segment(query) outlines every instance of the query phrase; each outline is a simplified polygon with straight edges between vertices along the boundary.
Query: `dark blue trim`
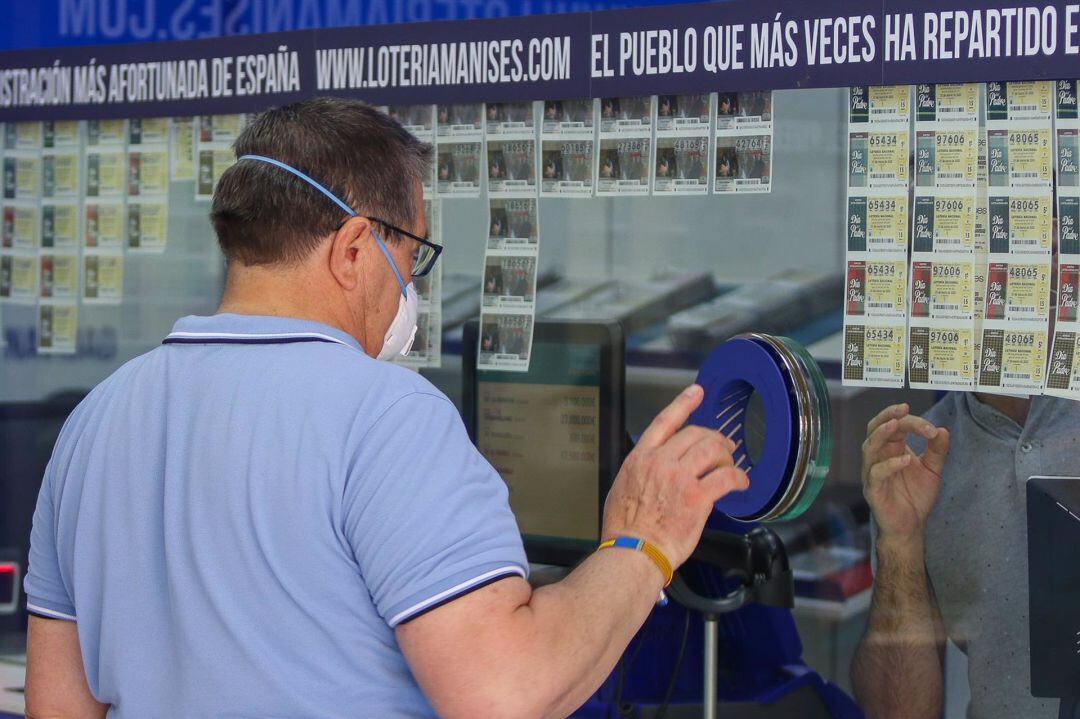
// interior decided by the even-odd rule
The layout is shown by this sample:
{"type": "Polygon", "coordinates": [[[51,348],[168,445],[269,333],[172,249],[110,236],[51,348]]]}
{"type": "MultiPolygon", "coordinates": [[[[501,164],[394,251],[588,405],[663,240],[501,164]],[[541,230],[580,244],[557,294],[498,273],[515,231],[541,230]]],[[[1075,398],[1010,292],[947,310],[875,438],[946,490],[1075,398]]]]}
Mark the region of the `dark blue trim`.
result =
{"type": "Polygon", "coordinates": [[[25,613],[43,619],[55,621],[64,621],[73,623],[77,623],[77,619],[73,619],[45,614],[29,608],[27,608],[25,613]]]}
{"type": "Polygon", "coordinates": [[[254,345],[277,344],[289,344],[309,342],[315,342],[348,345],[342,341],[318,337],[283,337],[279,338],[269,337],[232,338],[218,337],[195,338],[191,337],[166,337],[161,344],[243,344],[254,345]]]}
{"type": "Polygon", "coordinates": [[[395,626],[400,626],[446,604],[469,594],[493,583],[509,577],[521,577],[520,573],[510,570],[503,573],[499,574],[488,579],[476,585],[467,588],[456,594],[447,597],[400,620],[395,626]]]}

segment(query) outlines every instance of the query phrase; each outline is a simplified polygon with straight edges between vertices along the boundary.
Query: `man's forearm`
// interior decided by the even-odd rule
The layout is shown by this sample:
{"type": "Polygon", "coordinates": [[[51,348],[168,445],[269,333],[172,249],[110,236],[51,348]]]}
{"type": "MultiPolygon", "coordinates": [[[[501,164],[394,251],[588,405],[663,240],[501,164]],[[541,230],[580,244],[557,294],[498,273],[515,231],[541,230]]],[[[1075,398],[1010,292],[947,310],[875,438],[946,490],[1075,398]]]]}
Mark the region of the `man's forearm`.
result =
{"type": "Polygon", "coordinates": [[[854,690],[861,707],[869,719],[937,719],[941,714],[943,691],[942,636],[936,607],[929,592],[921,540],[899,543],[884,540],[877,544],[878,567],[868,629],[857,651],[852,671],[854,690]]]}
{"type": "Polygon", "coordinates": [[[544,635],[535,664],[551,675],[554,702],[545,716],[566,716],[588,699],[610,673],[632,638],[642,625],[657,601],[662,584],[661,573],[643,553],[620,549],[611,549],[595,553],[561,582],[538,589],[533,594],[527,610],[544,635]]]}
{"type": "Polygon", "coordinates": [[[448,605],[438,622],[426,615],[398,628],[398,638],[408,658],[414,650],[414,638],[436,636],[421,662],[409,661],[414,673],[440,717],[471,719],[477,716],[496,716],[507,719],[567,716],[597,690],[657,601],[662,583],[661,573],[643,553],[611,548],[594,554],[562,581],[533,591],[523,579],[508,579],[475,596],[466,596],[448,605]]]}

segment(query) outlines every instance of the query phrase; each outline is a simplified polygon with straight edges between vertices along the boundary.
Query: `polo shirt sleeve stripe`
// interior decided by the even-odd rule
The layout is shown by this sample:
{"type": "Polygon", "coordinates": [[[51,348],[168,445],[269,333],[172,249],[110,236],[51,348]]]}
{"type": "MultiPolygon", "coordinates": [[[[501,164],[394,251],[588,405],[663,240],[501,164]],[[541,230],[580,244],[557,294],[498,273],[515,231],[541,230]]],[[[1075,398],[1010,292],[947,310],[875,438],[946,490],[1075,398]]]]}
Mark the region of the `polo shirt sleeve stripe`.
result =
{"type": "Polygon", "coordinates": [[[391,617],[388,621],[389,626],[393,627],[416,618],[445,604],[500,580],[513,576],[527,578],[525,570],[521,567],[516,565],[504,567],[484,573],[471,580],[459,584],[435,595],[428,599],[413,605],[391,617]]]}
{"type": "Polygon", "coordinates": [[[76,622],[77,619],[75,615],[51,609],[32,602],[27,601],[27,613],[49,619],[56,619],[76,622]]]}

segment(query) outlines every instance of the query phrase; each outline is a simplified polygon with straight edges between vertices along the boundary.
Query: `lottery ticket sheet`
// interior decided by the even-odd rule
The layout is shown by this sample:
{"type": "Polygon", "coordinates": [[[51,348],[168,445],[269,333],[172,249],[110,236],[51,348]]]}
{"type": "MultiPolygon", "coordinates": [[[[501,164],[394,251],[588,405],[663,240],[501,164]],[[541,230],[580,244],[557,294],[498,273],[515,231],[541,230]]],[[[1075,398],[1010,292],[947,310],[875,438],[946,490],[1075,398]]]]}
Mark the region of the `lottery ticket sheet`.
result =
{"type": "Polygon", "coordinates": [[[1056,138],[1056,172],[1058,203],[1057,243],[1058,249],[1057,290],[1054,312],[1054,330],[1046,375],[1044,393],[1080,401],[1080,318],[1077,307],[1080,278],[1080,177],[1078,173],[1078,153],[1077,138],[1080,131],[1080,118],[1078,114],[1078,79],[1056,80],[1054,87],[1056,138]]]}
{"type": "MultiPolygon", "coordinates": [[[[911,111],[911,88],[905,87],[853,87],[849,89],[846,227],[846,269],[842,380],[845,385],[901,387],[904,382],[906,361],[909,272],[908,259],[908,145],[911,111]]],[[[721,163],[724,137],[717,126],[716,163],[721,163]]],[[[722,116],[723,94],[719,98],[718,122],[722,116]]],[[[722,168],[718,165],[714,173],[719,177],[722,168]]]]}
{"type": "Polygon", "coordinates": [[[978,200],[979,158],[979,84],[920,84],[914,87],[914,205],[911,220],[912,247],[909,286],[907,366],[908,382],[912,388],[972,390],[975,383],[976,248],[975,231],[978,200]]]}
{"type": "Polygon", "coordinates": [[[489,198],[488,229],[482,272],[482,291],[478,367],[482,369],[528,372],[531,353],[535,316],[539,253],[539,222],[537,198],[489,198]]]}
{"type": "Polygon", "coordinates": [[[991,82],[985,84],[985,138],[987,158],[986,219],[987,228],[986,283],[976,382],[977,391],[1017,394],[1041,394],[1046,382],[1046,366],[1050,343],[1049,320],[1051,311],[1053,183],[1054,179],[1053,138],[1054,87],[1052,82],[991,82]]]}

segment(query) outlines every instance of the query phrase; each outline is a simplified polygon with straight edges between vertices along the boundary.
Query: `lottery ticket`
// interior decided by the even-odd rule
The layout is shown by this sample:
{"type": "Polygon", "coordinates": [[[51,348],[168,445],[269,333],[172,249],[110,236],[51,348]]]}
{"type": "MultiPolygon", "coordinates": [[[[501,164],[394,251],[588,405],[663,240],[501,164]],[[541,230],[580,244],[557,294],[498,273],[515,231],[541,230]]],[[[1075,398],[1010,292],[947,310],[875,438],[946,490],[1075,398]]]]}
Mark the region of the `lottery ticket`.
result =
{"type": "Polygon", "coordinates": [[[487,250],[500,250],[518,248],[529,248],[534,254],[537,250],[539,235],[536,198],[521,198],[519,199],[493,199],[489,200],[488,237],[486,246],[487,250]]]}
{"type": "Polygon", "coordinates": [[[971,390],[974,385],[974,329],[970,323],[955,323],[913,319],[909,330],[908,369],[908,381],[911,388],[971,390]]]}
{"type": "Polygon", "coordinates": [[[532,312],[500,314],[482,312],[481,317],[477,367],[483,370],[528,371],[533,338],[534,318],[532,312]]]}
{"type": "Polygon", "coordinates": [[[43,127],[41,122],[18,122],[14,123],[5,123],[3,127],[3,149],[8,151],[17,150],[40,150],[43,146],[43,127]]]}
{"type": "Polygon", "coordinates": [[[973,192],[950,194],[935,193],[928,194],[917,194],[914,200],[915,204],[912,219],[913,250],[917,252],[940,252],[969,253],[973,250],[975,239],[975,226],[977,214],[977,199],[973,192]]]}
{"type": "Polygon", "coordinates": [[[228,145],[235,141],[246,124],[247,118],[242,114],[225,114],[223,115],[202,115],[198,117],[198,140],[199,144],[223,143],[228,145]]]}
{"type": "Polygon", "coordinates": [[[92,254],[86,253],[82,257],[83,279],[82,303],[91,304],[118,304],[122,301],[123,289],[123,272],[124,256],[119,253],[96,253],[92,254]]]}
{"type": "Polygon", "coordinates": [[[541,108],[541,128],[542,138],[593,138],[595,129],[595,104],[593,99],[574,99],[570,100],[544,100],[537,103],[541,108]]]}
{"type": "Polygon", "coordinates": [[[1004,82],[999,81],[988,81],[985,86],[986,122],[991,123],[1002,121],[1016,121],[1035,120],[1049,122],[1053,108],[1053,84],[1047,81],[1004,82]]]}
{"type": "Polygon", "coordinates": [[[536,140],[531,138],[512,140],[487,140],[487,162],[488,196],[493,197],[535,197],[538,191],[537,170],[538,159],[536,149],[536,140]]]}
{"type": "Polygon", "coordinates": [[[537,254],[532,250],[502,250],[486,252],[483,280],[482,308],[486,311],[507,311],[518,312],[535,310],[536,281],[537,277],[537,254]]]}
{"type": "Polygon", "coordinates": [[[1037,394],[1042,393],[1047,356],[1047,331],[1045,327],[1012,327],[987,319],[984,323],[981,350],[981,357],[976,387],[977,391],[994,392],[1037,394]]]}
{"type": "Polygon", "coordinates": [[[126,246],[130,252],[163,252],[167,243],[168,227],[168,205],[158,200],[133,199],[128,201],[126,208],[127,220],[126,234],[127,238],[126,246]]]}
{"type": "Polygon", "coordinates": [[[465,140],[482,140],[484,135],[484,106],[479,103],[467,103],[465,104],[441,104],[436,106],[436,137],[440,140],[444,139],[465,140]]]}
{"type": "Polygon", "coordinates": [[[54,148],[78,148],[80,141],[80,122],[73,120],[66,121],[43,121],[42,126],[42,147],[47,149],[54,148]]]}
{"type": "Polygon", "coordinates": [[[80,155],[78,150],[46,150],[42,156],[42,198],[75,198],[79,196],[80,167],[80,155]]]}
{"type": "Polygon", "coordinates": [[[39,245],[39,206],[35,203],[22,203],[4,200],[0,205],[0,248],[6,249],[35,250],[39,245]]]}
{"type": "Polygon", "coordinates": [[[128,147],[143,145],[167,145],[170,138],[170,126],[171,122],[169,118],[148,118],[144,119],[132,119],[128,121],[128,147]]]}
{"type": "Polygon", "coordinates": [[[479,197],[481,186],[481,164],[482,142],[472,142],[440,141],[437,146],[436,167],[436,189],[439,197],[479,197]]]}
{"type": "Polygon", "coordinates": [[[655,100],[655,125],[657,136],[709,136],[711,127],[712,94],[689,94],[687,95],[659,95],[655,100]]]}
{"type": "Polygon", "coordinates": [[[927,84],[918,84],[915,89],[915,109],[917,122],[973,124],[977,127],[979,120],[979,85],[975,83],[953,84],[927,84]]]}
{"type": "Polygon", "coordinates": [[[1052,132],[1048,121],[1025,121],[1013,123],[1008,127],[991,128],[988,122],[987,131],[989,186],[995,188],[1038,187],[1049,188],[1052,184],[1055,164],[1052,153],[1052,132]]]}
{"type": "Polygon", "coordinates": [[[40,279],[39,283],[40,295],[42,299],[56,299],[73,300],[78,297],[78,280],[79,276],[78,255],[74,254],[64,254],[42,253],[40,257],[40,279]]]}
{"type": "Polygon", "coordinates": [[[596,170],[594,158],[595,140],[591,139],[559,140],[546,139],[542,141],[541,166],[541,196],[566,196],[587,197],[593,195],[594,185],[594,174],[596,170]]]}
{"type": "Polygon", "coordinates": [[[718,194],[732,192],[739,193],[750,192],[754,193],[771,192],[772,144],[772,134],[725,135],[717,135],[713,179],[713,192],[718,194]]]}
{"type": "Polygon", "coordinates": [[[946,188],[950,187],[971,188],[975,187],[978,156],[978,126],[964,127],[955,122],[949,129],[920,129],[916,131],[916,186],[926,188],[946,188]]]}
{"type": "Polygon", "coordinates": [[[532,102],[509,102],[507,103],[489,103],[484,106],[485,118],[485,130],[489,139],[535,139],[536,130],[534,112],[534,106],[532,102]]]}
{"type": "Polygon", "coordinates": [[[76,343],[78,324],[78,309],[76,304],[57,301],[39,303],[38,310],[37,335],[37,353],[42,354],[73,354],[76,349],[76,343]]]}
{"type": "Polygon", "coordinates": [[[716,117],[715,128],[718,133],[737,130],[752,129],[758,131],[771,131],[773,122],[773,95],[771,91],[760,91],[718,92],[716,96],[716,117]]]}
{"type": "Polygon", "coordinates": [[[226,115],[202,115],[198,117],[197,134],[194,157],[195,167],[195,199],[207,201],[211,200],[218,181],[222,175],[237,160],[232,149],[232,144],[249,121],[245,114],[228,114],[226,115]]]}
{"type": "Polygon", "coordinates": [[[905,252],[908,244],[908,193],[901,191],[877,190],[864,192],[859,194],[849,193],[848,198],[847,235],[847,248],[849,252],[905,252]]]}
{"type": "Polygon", "coordinates": [[[638,97],[608,97],[599,99],[599,130],[601,138],[607,136],[630,135],[637,137],[650,137],[653,115],[652,96],[640,96],[638,97]]]}
{"type": "MultiPolygon", "coordinates": [[[[655,156],[653,162],[653,178],[652,193],[659,195],[697,195],[706,194],[709,189],[709,169],[710,159],[708,135],[685,135],[669,137],[660,136],[658,131],[655,156]]],[[[604,163],[601,157],[600,180],[603,180],[604,163]]]]}
{"type": "Polygon", "coordinates": [[[906,327],[903,319],[845,323],[844,332],[843,379],[844,385],[859,386],[881,386],[902,387],[904,383],[905,365],[905,345],[906,327]]]}
{"type": "Polygon", "coordinates": [[[86,174],[85,185],[85,195],[92,198],[103,197],[121,197],[126,194],[126,157],[123,149],[110,148],[90,150],[86,153],[85,170],[86,174]]]}
{"type": "Polygon", "coordinates": [[[984,317],[985,321],[1004,321],[1012,324],[1032,323],[1046,327],[1050,312],[1050,258],[1033,258],[1024,262],[1018,262],[1011,256],[999,256],[991,254],[988,267],[984,317]]]}
{"type": "Polygon", "coordinates": [[[847,263],[846,317],[851,318],[891,318],[903,320],[906,314],[907,284],[907,259],[903,256],[887,258],[850,253],[847,263]]]}
{"type": "Polygon", "coordinates": [[[867,130],[856,130],[849,132],[848,175],[849,188],[906,188],[909,180],[909,135],[907,127],[900,128],[888,127],[877,129],[872,127],[867,130]]]}
{"type": "Polygon", "coordinates": [[[169,187],[169,156],[168,147],[161,146],[157,149],[144,149],[128,152],[128,196],[145,196],[149,195],[160,196],[167,195],[169,187]]]}
{"type": "Polygon", "coordinates": [[[38,271],[39,259],[37,254],[21,253],[6,253],[0,253],[0,301],[17,304],[31,304],[37,302],[39,272],[38,271]]]}
{"type": "Polygon", "coordinates": [[[395,363],[409,368],[418,370],[422,368],[436,368],[441,366],[441,343],[442,329],[440,313],[427,308],[420,308],[417,315],[417,330],[408,355],[394,359],[395,363]]]}
{"type": "Polygon", "coordinates": [[[216,147],[200,144],[197,153],[197,171],[195,187],[197,200],[211,200],[218,181],[224,172],[236,162],[234,151],[227,147],[216,147]]]}
{"type": "Polygon", "coordinates": [[[47,249],[77,249],[80,243],[80,205],[74,200],[50,200],[43,203],[41,207],[41,247],[47,249]]]}
{"type": "Polygon", "coordinates": [[[1057,182],[1058,188],[1077,188],[1080,184],[1080,170],[1078,164],[1080,160],[1080,144],[1078,144],[1078,134],[1080,130],[1070,127],[1058,127],[1057,135],[1056,155],[1057,159],[1056,166],[1057,182]]]}
{"type": "Polygon", "coordinates": [[[975,235],[973,252],[975,313],[974,322],[975,335],[974,360],[973,370],[976,378],[981,360],[981,346],[987,284],[989,237],[987,200],[988,194],[988,178],[986,140],[984,134],[979,141],[979,156],[976,191],[975,235]]]}
{"type": "Polygon", "coordinates": [[[1075,400],[1080,399],[1080,333],[1074,329],[1056,330],[1049,358],[1044,394],[1057,396],[1075,400]]]}
{"type": "Polygon", "coordinates": [[[601,196],[626,195],[639,195],[648,194],[651,176],[651,139],[647,136],[601,138],[596,161],[596,195],[601,196]]]}
{"type": "Polygon", "coordinates": [[[1053,195],[1044,190],[1034,189],[1026,191],[1014,190],[1006,194],[998,194],[990,187],[987,204],[988,212],[989,248],[990,253],[1035,254],[1050,255],[1052,246],[1053,195]]]}
{"type": "Polygon", "coordinates": [[[906,125],[910,122],[911,104],[911,87],[903,85],[895,86],[854,86],[849,89],[849,125],[885,124],[906,125]]]}
{"type": "Polygon", "coordinates": [[[91,147],[106,146],[123,146],[127,136],[126,121],[121,119],[113,119],[109,120],[87,120],[87,145],[91,147]]]}
{"type": "Polygon", "coordinates": [[[92,249],[121,249],[124,245],[125,217],[123,200],[116,198],[103,198],[96,200],[87,200],[83,207],[84,219],[84,247],[92,249]]]}
{"type": "Polygon", "coordinates": [[[39,151],[6,151],[3,157],[3,199],[10,200],[36,200],[40,197],[41,181],[41,157],[39,151]]]}
{"type": "Polygon", "coordinates": [[[974,263],[970,257],[940,255],[932,253],[914,253],[911,273],[910,316],[913,320],[964,320],[970,323],[974,316],[974,263]]]}

